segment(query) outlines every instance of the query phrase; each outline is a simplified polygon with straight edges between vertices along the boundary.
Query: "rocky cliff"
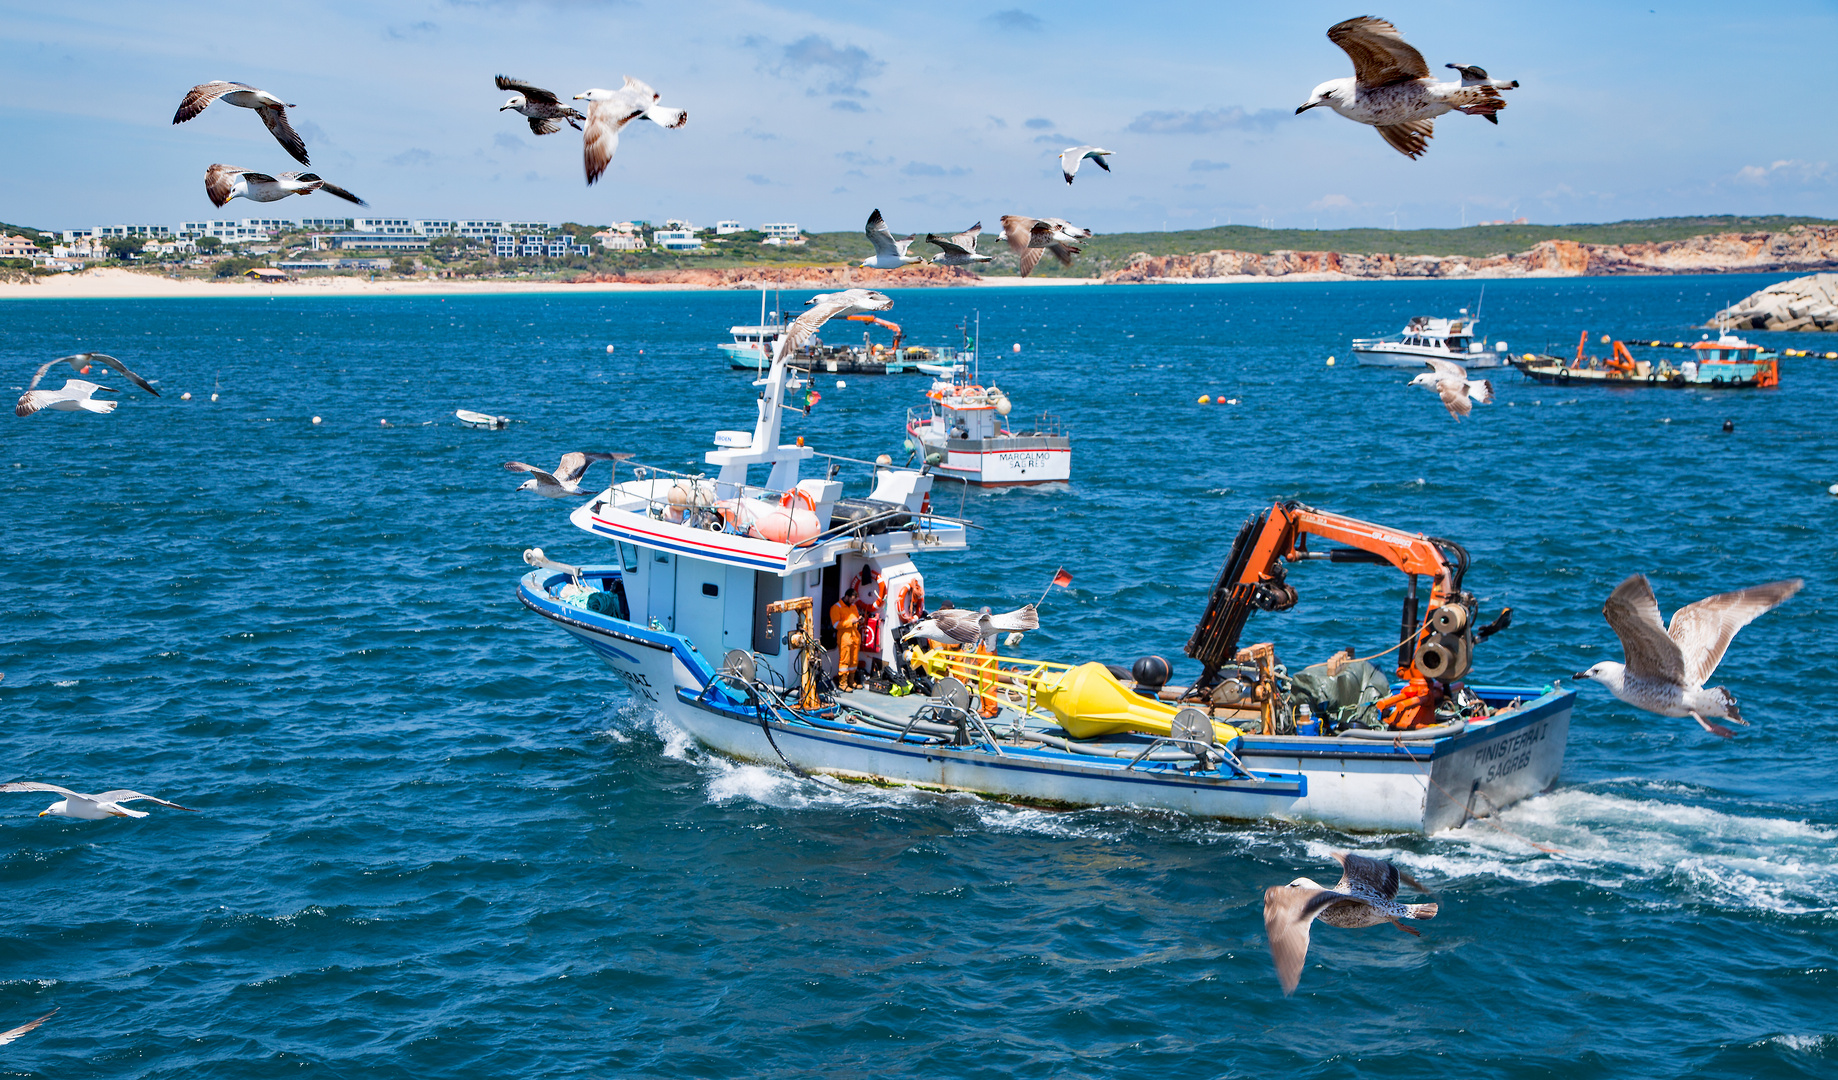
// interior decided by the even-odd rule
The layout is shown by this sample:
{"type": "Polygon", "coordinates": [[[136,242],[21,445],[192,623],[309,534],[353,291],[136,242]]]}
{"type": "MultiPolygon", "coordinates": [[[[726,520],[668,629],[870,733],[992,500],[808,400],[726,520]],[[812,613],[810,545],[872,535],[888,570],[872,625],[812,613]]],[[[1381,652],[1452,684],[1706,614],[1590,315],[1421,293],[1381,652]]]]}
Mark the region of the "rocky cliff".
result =
{"type": "Polygon", "coordinates": [[[1838,274],[1816,274],[1772,285],[1753,294],[1713,317],[1706,327],[1726,326],[1736,330],[1749,329],[1783,331],[1838,331],[1838,274]]]}
{"type": "Polygon", "coordinates": [[[1797,225],[1783,232],[1717,234],[1667,242],[1618,245],[1598,245],[1559,240],[1542,241],[1523,253],[1479,257],[1457,256],[1407,256],[1329,252],[1280,251],[1262,254],[1228,250],[1173,256],[1133,255],[1128,266],[1104,276],[1105,282],[1124,283],[1254,277],[1279,277],[1301,274],[1353,279],[1491,277],[1750,272],[1838,269],[1838,227],[1797,225]]]}
{"type": "Polygon", "coordinates": [[[716,269],[685,268],[681,269],[586,274],[576,277],[575,283],[624,283],[654,285],[687,285],[714,288],[756,289],[765,288],[807,289],[812,288],[843,289],[853,287],[874,288],[895,286],[975,285],[978,277],[966,269],[921,262],[893,271],[880,271],[848,265],[770,267],[762,266],[716,269]]]}

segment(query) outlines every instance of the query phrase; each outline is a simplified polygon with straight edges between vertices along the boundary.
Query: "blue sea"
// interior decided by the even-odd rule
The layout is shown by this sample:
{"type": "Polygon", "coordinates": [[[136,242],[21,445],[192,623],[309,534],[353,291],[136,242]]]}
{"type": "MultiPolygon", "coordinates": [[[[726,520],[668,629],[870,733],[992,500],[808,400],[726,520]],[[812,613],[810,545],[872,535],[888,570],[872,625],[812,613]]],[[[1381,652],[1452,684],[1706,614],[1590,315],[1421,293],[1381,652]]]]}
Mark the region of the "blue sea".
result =
{"type": "MultiPolygon", "coordinates": [[[[915,343],[945,344],[981,320],[984,381],[1007,389],[1021,418],[1049,410],[1073,430],[1071,484],[936,497],[980,525],[972,550],[931,560],[928,593],[999,608],[1034,600],[1062,565],[1074,584],[1047,597],[1030,653],[1116,662],[1180,652],[1232,536],[1248,515],[1283,498],[1464,542],[1484,609],[1514,608],[1514,625],[1478,650],[1477,679],[1538,687],[1619,653],[1599,607],[1623,576],[1648,573],[1666,611],[1714,592],[1799,575],[1806,590],[1741,633],[1718,675],[1754,723],[1727,742],[1582,687],[1560,785],[1498,819],[1425,839],[1118,810],[1051,812],[957,796],[829,786],[704,752],[635,702],[589,653],[514,599],[526,546],[572,561],[611,560],[609,547],[566,523],[567,504],[518,493],[506,459],[551,465],[564,450],[625,450],[664,467],[693,466],[717,429],[751,426],[753,390],[714,347],[759,313],[757,293],[705,293],[7,302],[0,309],[10,387],[45,358],[98,349],[160,382],[107,416],[49,413],[0,422],[0,589],[0,778],[146,791],[200,810],[97,823],[35,816],[51,797],[0,795],[0,1031],[57,1008],[49,1023],[0,1050],[0,1077],[455,1077],[1829,1077],[1838,1074],[1838,658],[1834,658],[1838,362],[1789,358],[1778,391],[1727,393],[1546,387],[1494,372],[1497,401],[1458,425],[1404,372],[1354,367],[1347,341],[1478,303],[1478,283],[896,290],[892,317],[915,343]],[[1261,891],[1303,875],[1334,880],[1331,850],[1390,857],[1436,892],[1442,911],[1421,936],[1319,927],[1297,995],[1282,996],[1263,940],[1261,891]],[[456,407],[511,415],[502,433],[458,427],[456,407]]],[[[1488,282],[1482,326],[1517,352],[1572,349],[1579,334],[1695,340],[1705,316],[1778,276],[1488,282]]],[[[1250,624],[1293,666],[1393,642],[1403,579],[1388,568],[1308,563],[1291,572],[1301,605],[1250,624]]],[[[849,456],[896,455],[924,377],[849,378],[785,431],[849,456]]]]}

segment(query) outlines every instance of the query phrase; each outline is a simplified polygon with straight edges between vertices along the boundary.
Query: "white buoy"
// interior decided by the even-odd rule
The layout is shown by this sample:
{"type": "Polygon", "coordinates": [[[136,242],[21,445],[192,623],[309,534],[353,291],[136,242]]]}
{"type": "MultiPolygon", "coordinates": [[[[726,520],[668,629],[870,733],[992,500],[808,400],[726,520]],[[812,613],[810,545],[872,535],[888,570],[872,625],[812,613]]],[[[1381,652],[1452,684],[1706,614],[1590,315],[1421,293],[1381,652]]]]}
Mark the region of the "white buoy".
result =
{"type": "Polygon", "coordinates": [[[311,423],[314,425],[318,425],[322,423],[322,417],[316,415],[311,418],[311,423]]]}
{"type": "Polygon", "coordinates": [[[187,401],[191,399],[191,394],[188,392],[186,392],[181,394],[180,400],[187,400],[187,401]]]}
{"type": "Polygon", "coordinates": [[[213,392],[210,399],[214,403],[220,399],[218,393],[213,392]]]}
{"type": "Polygon", "coordinates": [[[1332,367],[1336,365],[1336,358],[1333,356],[1329,356],[1326,360],[1326,366],[1332,367]]]}
{"type": "Polygon", "coordinates": [[[1834,496],[1838,496],[1838,484],[1833,484],[1828,489],[1828,493],[1834,496]]]}
{"type": "Polygon", "coordinates": [[[615,351],[615,346],[609,343],[606,347],[606,352],[609,354],[613,354],[615,351]]]}
{"type": "Polygon", "coordinates": [[[389,421],[385,418],[379,420],[380,426],[386,427],[390,427],[389,421]]]}
{"type": "Polygon", "coordinates": [[[846,389],[847,385],[845,380],[838,379],[835,384],[837,389],[846,389]]]}
{"type": "Polygon", "coordinates": [[[1013,343],[1012,351],[1017,354],[1021,352],[1021,347],[1020,343],[1013,343]]]}

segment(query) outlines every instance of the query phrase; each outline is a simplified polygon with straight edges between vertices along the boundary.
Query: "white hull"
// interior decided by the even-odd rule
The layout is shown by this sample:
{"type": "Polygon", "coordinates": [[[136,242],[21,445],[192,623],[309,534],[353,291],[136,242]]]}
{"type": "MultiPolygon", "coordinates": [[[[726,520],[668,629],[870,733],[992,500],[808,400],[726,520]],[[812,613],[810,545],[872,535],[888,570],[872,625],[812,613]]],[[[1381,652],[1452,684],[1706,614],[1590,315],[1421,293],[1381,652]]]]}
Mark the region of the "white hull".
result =
{"type": "Polygon", "coordinates": [[[787,762],[809,772],[981,794],[1014,801],[1062,805],[1156,808],[1206,817],[1312,823],[1353,831],[1437,832],[1510,805],[1553,786],[1561,769],[1574,692],[1548,693],[1457,736],[1409,745],[1338,738],[1248,736],[1239,754],[1246,766],[1267,778],[1262,783],[1220,773],[1196,775],[1169,768],[1127,768],[1123,762],[1010,746],[1000,756],[983,745],[963,747],[901,743],[838,723],[834,727],[772,722],[769,730],[744,706],[727,705],[719,692],[708,692],[713,667],[681,637],[562,605],[547,596],[541,573],[526,575],[519,595],[527,606],[558,623],[594,651],[636,696],[708,748],[732,757],[773,765],[787,762]]]}
{"type": "Polygon", "coordinates": [[[909,428],[909,434],[928,461],[933,452],[940,455],[940,461],[930,467],[933,474],[983,486],[1019,486],[1070,480],[1071,451],[1069,438],[1062,436],[1006,436],[984,439],[949,439],[941,443],[927,439],[917,428],[909,428]]]}
{"type": "Polygon", "coordinates": [[[1487,352],[1458,354],[1436,349],[1403,346],[1379,349],[1354,348],[1352,353],[1360,366],[1369,366],[1427,370],[1425,360],[1431,358],[1449,361],[1471,371],[1504,367],[1507,363],[1501,354],[1487,352]]]}

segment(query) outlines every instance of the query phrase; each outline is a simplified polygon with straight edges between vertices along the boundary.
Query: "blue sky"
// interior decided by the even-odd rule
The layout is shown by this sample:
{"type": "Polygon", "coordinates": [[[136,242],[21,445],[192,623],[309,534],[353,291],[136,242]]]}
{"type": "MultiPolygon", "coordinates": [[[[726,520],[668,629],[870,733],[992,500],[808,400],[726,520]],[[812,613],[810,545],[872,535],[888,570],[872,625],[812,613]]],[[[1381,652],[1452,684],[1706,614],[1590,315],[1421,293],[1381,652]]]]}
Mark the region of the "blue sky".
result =
{"type": "Polygon", "coordinates": [[[1788,213],[1838,217],[1838,127],[1829,84],[1838,13],[1834,4],[1471,4],[997,3],[813,4],[718,0],[420,0],[256,5],[0,2],[0,62],[9,89],[0,98],[0,220],[49,228],[220,217],[343,215],[350,206],[327,196],[214,210],[203,195],[203,167],[215,161],[273,172],[296,168],[250,112],[219,104],[182,127],[169,122],[186,88],[213,78],[243,79],[286,97],[321,175],[366,197],[377,216],[501,218],[599,223],[629,218],[798,222],[808,229],[854,229],[878,206],[898,232],[955,230],[1008,213],[1063,216],[1103,232],[1219,225],[1438,227],[1518,215],[1544,224],[1706,213],[1788,213]],[[1521,82],[1496,128],[1477,117],[1443,116],[1428,155],[1412,163],[1372,132],[1323,110],[1293,115],[1316,83],[1350,73],[1349,61],[1323,34],[1338,19],[1369,12],[1391,19],[1433,66],[1466,61],[1521,82]],[[490,78],[501,71],[571,94],[638,76],[691,116],[681,131],[633,124],[604,180],[587,189],[573,131],[537,139],[503,104],[490,78]],[[1057,176],[1055,153],[1083,141],[1115,151],[1111,175],[1087,166],[1070,189],[1057,176]]]}

